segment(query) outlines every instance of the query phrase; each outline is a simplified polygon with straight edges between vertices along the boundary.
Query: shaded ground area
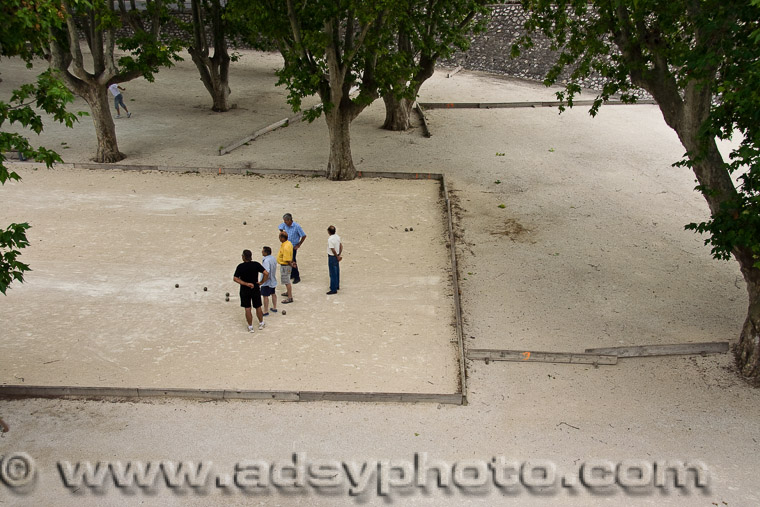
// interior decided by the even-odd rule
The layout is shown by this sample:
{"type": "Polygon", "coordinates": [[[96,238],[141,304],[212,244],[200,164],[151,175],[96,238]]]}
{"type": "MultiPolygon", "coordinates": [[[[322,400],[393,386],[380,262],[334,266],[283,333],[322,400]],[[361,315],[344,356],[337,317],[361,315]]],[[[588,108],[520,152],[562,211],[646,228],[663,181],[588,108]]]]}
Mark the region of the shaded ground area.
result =
{"type": "Polygon", "coordinates": [[[32,223],[24,260],[34,266],[23,285],[14,286],[0,308],[4,329],[0,347],[0,382],[7,384],[187,388],[455,393],[458,389],[458,369],[451,290],[442,206],[438,181],[359,180],[340,185],[318,178],[146,173],[65,169],[48,170],[26,167],[20,171],[24,182],[0,187],[0,214],[32,223]],[[270,313],[265,330],[248,334],[232,274],[244,248],[252,249],[257,260],[264,244],[278,252],[277,229],[283,212],[291,212],[308,233],[299,257],[304,281],[294,286],[295,304],[278,306],[288,315],[270,313]],[[327,297],[326,227],[334,223],[345,244],[340,295],[327,297]]]}

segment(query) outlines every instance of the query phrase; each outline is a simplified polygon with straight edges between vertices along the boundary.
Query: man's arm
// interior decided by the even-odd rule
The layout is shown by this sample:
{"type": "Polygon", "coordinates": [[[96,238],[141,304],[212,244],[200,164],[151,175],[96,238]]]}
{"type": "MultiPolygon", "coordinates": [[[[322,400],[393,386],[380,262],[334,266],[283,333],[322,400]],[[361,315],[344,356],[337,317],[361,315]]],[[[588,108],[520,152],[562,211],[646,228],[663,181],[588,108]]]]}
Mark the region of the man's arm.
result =
{"type": "Polygon", "coordinates": [[[263,276],[261,280],[260,280],[258,284],[261,285],[267,281],[269,277],[269,271],[267,271],[266,269],[262,272],[263,276]]]}
{"type": "Polygon", "coordinates": [[[340,262],[342,259],[341,255],[342,253],[343,247],[342,243],[339,243],[339,251],[336,252],[335,248],[333,247],[330,248],[333,254],[337,259],[340,262]]]}
{"type": "Polygon", "coordinates": [[[304,242],[307,236],[300,225],[299,223],[298,225],[298,229],[297,229],[300,235],[299,241],[295,246],[294,244],[294,249],[297,250],[304,242]]]}
{"type": "Polygon", "coordinates": [[[252,288],[255,286],[253,283],[245,282],[238,277],[234,276],[233,279],[233,281],[243,286],[247,287],[252,288]]]}

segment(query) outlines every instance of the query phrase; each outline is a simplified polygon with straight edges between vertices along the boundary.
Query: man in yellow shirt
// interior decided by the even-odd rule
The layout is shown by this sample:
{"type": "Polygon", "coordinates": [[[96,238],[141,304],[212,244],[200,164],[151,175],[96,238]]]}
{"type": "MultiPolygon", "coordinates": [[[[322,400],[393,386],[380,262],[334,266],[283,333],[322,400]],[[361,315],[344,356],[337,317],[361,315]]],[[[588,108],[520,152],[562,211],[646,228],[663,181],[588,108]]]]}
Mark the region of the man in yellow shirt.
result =
{"type": "Polygon", "coordinates": [[[293,303],[291,277],[292,267],[294,263],[293,258],[293,245],[288,239],[288,234],[284,231],[280,231],[279,237],[281,244],[276,260],[280,267],[280,280],[285,284],[287,291],[284,295],[287,298],[281,302],[283,304],[293,303]]]}

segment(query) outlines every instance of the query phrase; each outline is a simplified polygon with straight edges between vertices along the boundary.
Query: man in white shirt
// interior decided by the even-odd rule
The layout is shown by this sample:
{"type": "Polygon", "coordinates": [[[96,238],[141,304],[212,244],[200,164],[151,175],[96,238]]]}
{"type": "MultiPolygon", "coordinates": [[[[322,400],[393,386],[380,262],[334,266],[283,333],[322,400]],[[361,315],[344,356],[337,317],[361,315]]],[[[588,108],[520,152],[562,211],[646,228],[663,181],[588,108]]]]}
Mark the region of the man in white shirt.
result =
{"type": "Polygon", "coordinates": [[[330,281],[330,290],[326,293],[329,295],[337,294],[340,286],[340,270],[339,263],[342,259],[342,254],[343,246],[340,238],[336,233],[336,228],[330,225],[327,230],[329,235],[327,251],[328,253],[328,265],[330,281]]]}
{"type": "Polygon", "coordinates": [[[114,105],[117,113],[116,118],[121,118],[119,106],[123,107],[127,114],[127,117],[130,118],[131,114],[128,109],[123,100],[123,96],[122,96],[121,92],[126,90],[115,83],[107,87],[114,97],[114,105]]]}

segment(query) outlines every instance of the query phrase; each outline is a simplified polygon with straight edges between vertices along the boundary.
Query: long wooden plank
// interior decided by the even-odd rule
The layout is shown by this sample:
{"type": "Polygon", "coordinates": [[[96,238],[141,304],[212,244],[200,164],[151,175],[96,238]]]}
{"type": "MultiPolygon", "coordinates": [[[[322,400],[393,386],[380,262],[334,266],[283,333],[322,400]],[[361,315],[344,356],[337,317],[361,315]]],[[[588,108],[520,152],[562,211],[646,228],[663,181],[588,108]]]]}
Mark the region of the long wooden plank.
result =
{"type": "Polygon", "coordinates": [[[529,362],[543,362],[577,364],[594,364],[613,365],[617,363],[617,356],[613,355],[599,354],[571,353],[564,353],[533,351],[503,350],[490,349],[470,349],[467,354],[468,359],[476,359],[500,361],[529,362]]]}
{"type": "MultiPolygon", "coordinates": [[[[542,101],[532,102],[529,101],[525,102],[442,102],[420,103],[421,107],[427,109],[482,109],[505,108],[518,108],[553,107],[557,107],[564,103],[557,101],[542,101]]],[[[641,100],[631,104],[618,101],[609,101],[604,105],[646,105],[657,104],[652,100],[641,100]]],[[[591,106],[595,102],[592,100],[577,100],[573,102],[573,106],[591,106]]]]}
{"type": "Polygon", "coordinates": [[[447,78],[450,78],[456,74],[464,68],[460,65],[461,66],[458,66],[454,69],[451,72],[447,73],[447,78]]]}
{"type": "Polygon", "coordinates": [[[729,343],[727,342],[710,342],[683,344],[651,345],[601,348],[590,348],[585,350],[586,353],[614,355],[618,357],[647,357],[652,356],[706,354],[725,353],[729,351],[729,343]]]}
{"type": "Polygon", "coordinates": [[[451,261],[453,296],[455,309],[458,359],[460,370],[460,390],[462,397],[462,404],[467,406],[467,385],[464,342],[464,337],[460,290],[458,278],[458,268],[456,252],[456,238],[454,228],[452,205],[449,196],[448,186],[445,177],[441,181],[441,188],[446,205],[447,223],[451,261]]]}
{"type": "Polygon", "coordinates": [[[430,138],[431,134],[430,130],[427,124],[426,118],[424,112],[420,106],[419,103],[415,102],[414,107],[418,114],[421,120],[423,131],[425,137],[430,138]]]}
{"type": "Polygon", "coordinates": [[[0,397],[35,397],[48,398],[71,397],[100,398],[129,398],[142,399],[156,397],[165,397],[199,399],[225,399],[297,401],[303,402],[314,401],[379,402],[419,403],[426,402],[463,405],[465,401],[462,393],[407,393],[290,391],[199,389],[169,388],[165,389],[155,388],[91,387],[75,386],[38,386],[16,385],[0,385],[0,397]]]}

